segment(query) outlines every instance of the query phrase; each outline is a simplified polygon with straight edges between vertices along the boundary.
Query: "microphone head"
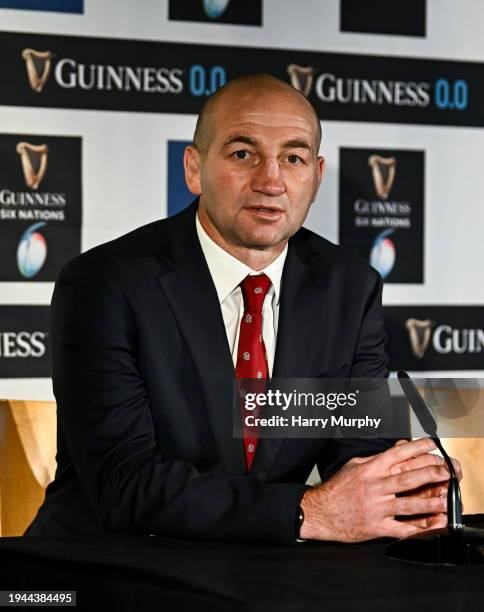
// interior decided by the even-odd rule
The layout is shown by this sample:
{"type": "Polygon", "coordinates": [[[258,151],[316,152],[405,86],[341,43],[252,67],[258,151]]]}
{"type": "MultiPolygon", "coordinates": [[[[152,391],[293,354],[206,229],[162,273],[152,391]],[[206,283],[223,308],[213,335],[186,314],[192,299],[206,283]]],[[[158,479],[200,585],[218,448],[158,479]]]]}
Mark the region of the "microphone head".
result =
{"type": "Polygon", "coordinates": [[[406,371],[402,370],[398,370],[398,380],[421,426],[426,433],[434,439],[437,435],[437,424],[429,408],[417,389],[414,383],[406,371]]]}

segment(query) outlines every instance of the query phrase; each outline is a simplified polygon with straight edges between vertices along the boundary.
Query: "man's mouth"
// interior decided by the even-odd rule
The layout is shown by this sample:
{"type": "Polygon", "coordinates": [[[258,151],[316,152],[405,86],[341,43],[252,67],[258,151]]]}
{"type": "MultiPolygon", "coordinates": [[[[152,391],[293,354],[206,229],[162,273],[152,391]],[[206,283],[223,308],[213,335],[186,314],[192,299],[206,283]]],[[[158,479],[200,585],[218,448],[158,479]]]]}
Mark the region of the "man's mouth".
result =
{"type": "Polygon", "coordinates": [[[275,207],[268,207],[264,206],[260,207],[254,206],[250,206],[252,207],[248,207],[248,210],[258,215],[270,218],[273,217],[275,218],[281,216],[283,212],[282,209],[275,207]]]}

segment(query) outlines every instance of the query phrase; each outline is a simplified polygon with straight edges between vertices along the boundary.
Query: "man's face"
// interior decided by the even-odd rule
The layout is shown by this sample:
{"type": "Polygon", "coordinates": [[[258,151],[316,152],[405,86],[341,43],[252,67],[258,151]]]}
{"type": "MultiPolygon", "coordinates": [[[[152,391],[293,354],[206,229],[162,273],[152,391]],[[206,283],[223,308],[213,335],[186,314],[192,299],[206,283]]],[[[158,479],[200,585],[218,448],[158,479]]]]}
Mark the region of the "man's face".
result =
{"type": "Polygon", "coordinates": [[[323,158],[318,157],[315,121],[310,110],[295,93],[283,91],[260,92],[254,91],[229,92],[217,101],[212,113],[207,150],[201,154],[193,147],[188,148],[185,161],[187,182],[192,193],[200,195],[199,216],[205,230],[218,244],[230,251],[234,248],[282,250],[288,240],[302,225],[319,186],[324,164],[323,158]]]}

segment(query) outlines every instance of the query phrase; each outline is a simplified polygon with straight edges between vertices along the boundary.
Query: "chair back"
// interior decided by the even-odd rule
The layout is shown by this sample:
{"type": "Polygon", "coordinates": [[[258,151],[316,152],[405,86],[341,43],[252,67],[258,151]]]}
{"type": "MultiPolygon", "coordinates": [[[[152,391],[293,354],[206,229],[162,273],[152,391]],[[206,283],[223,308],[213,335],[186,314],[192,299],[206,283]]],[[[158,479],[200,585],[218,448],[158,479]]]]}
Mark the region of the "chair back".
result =
{"type": "Polygon", "coordinates": [[[42,401],[0,400],[0,536],[13,536],[22,535],[34,517],[44,498],[45,489],[54,476],[56,465],[55,459],[56,447],[56,402],[42,401]]]}

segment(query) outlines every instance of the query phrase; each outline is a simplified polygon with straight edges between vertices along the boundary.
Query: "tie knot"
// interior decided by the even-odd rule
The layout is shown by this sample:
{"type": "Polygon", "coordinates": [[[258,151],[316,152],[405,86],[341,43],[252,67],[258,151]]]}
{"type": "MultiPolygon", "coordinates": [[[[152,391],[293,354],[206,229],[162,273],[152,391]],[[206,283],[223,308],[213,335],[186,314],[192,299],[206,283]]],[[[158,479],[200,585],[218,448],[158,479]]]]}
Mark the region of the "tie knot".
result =
{"type": "Polygon", "coordinates": [[[271,284],[270,280],[264,273],[259,275],[249,275],[242,281],[241,286],[244,301],[245,309],[252,312],[262,312],[262,307],[267,293],[271,284]]]}

